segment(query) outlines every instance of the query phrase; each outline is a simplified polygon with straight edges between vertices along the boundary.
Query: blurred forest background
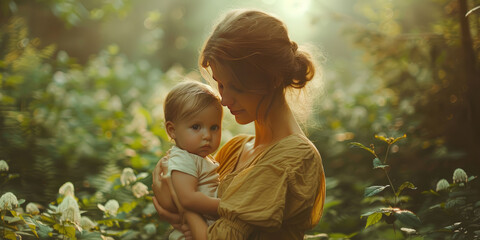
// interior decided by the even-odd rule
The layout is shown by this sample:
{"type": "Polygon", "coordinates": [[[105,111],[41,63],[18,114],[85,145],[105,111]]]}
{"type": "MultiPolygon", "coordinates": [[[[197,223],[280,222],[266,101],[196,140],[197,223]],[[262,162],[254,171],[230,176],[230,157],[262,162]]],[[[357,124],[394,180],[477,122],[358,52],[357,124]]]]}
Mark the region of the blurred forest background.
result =
{"type": "MultiPolygon", "coordinates": [[[[322,65],[322,83],[314,100],[314,111],[306,126],[309,137],[316,145],[322,155],[327,178],[327,199],[323,218],[315,229],[310,232],[312,238],[389,239],[407,237],[408,231],[394,230],[388,222],[365,228],[366,218],[359,217],[374,206],[388,205],[387,199],[363,198],[365,186],[387,184],[381,171],[373,170],[370,153],[349,147],[352,141],[375,146],[375,151],[383,154],[388,150],[375,135],[393,137],[408,136],[388,148],[391,183],[398,185],[407,180],[417,188],[408,190],[401,206],[415,212],[422,222],[416,236],[421,239],[430,237],[457,238],[452,229],[438,232],[433,231],[466,220],[467,216],[446,209],[439,197],[449,200],[435,189],[438,180],[445,178],[451,183],[454,169],[461,168],[470,176],[480,175],[480,20],[480,0],[336,0],[238,0],[232,1],[194,0],[1,0],[0,7],[0,158],[6,161],[12,174],[0,187],[1,193],[12,192],[19,198],[46,207],[58,197],[58,188],[67,181],[72,182],[84,215],[102,219],[95,205],[115,198],[121,203],[137,201],[116,186],[123,168],[130,167],[138,174],[148,173],[141,181],[150,186],[152,168],[171,145],[163,129],[163,97],[174,84],[186,77],[200,80],[197,63],[198,53],[216,21],[226,10],[234,8],[256,8],[273,13],[286,23],[292,40],[317,47],[321,53],[316,58],[322,65]]],[[[148,202],[141,207],[150,209],[149,218],[141,225],[119,225],[113,237],[121,239],[161,239],[168,224],[158,221],[148,202]],[[141,227],[152,223],[158,230],[147,232],[141,227]],[[127,227],[131,235],[125,235],[127,227]]],[[[478,182],[472,181],[464,198],[455,204],[475,214],[467,218],[474,224],[463,236],[470,240],[474,231],[480,237],[480,202],[478,182]]],[[[241,132],[252,133],[251,126],[238,126],[227,113],[223,131],[223,142],[241,132]]]]}

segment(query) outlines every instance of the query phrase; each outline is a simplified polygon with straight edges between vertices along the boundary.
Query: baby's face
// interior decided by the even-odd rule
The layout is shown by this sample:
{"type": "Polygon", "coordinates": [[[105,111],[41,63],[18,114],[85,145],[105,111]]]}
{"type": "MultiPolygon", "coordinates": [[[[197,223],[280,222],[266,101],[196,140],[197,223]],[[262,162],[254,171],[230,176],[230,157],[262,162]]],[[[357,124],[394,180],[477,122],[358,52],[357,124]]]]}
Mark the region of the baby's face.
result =
{"type": "Polygon", "coordinates": [[[212,104],[191,118],[179,120],[174,123],[175,133],[175,138],[174,138],[176,145],[182,149],[194,154],[204,157],[214,152],[219,146],[221,138],[222,109],[218,106],[212,104]]]}

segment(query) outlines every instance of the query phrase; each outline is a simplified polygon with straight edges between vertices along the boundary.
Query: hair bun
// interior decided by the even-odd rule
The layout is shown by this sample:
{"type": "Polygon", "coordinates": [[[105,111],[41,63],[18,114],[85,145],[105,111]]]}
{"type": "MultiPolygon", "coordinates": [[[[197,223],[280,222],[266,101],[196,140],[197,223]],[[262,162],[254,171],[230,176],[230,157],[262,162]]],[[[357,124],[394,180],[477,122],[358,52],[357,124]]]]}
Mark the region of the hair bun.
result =
{"type": "Polygon", "coordinates": [[[293,41],[291,41],[291,48],[293,53],[295,53],[297,51],[298,47],[297,43],[293,41]]]}
{"type": "MultiPolygon", "coordinates": [[[[289,85],[295,88],[303,88],[306,84],[306,83],[312,79],[315,73],[315,69],[314,64],[309,53],[300,50],[300,51],[294,50],[294,66],[293,79],[289,85]]],[[[292,44],[292,50],[294,49],[294,45],[297,49],[297,43],[292,44]]]]}

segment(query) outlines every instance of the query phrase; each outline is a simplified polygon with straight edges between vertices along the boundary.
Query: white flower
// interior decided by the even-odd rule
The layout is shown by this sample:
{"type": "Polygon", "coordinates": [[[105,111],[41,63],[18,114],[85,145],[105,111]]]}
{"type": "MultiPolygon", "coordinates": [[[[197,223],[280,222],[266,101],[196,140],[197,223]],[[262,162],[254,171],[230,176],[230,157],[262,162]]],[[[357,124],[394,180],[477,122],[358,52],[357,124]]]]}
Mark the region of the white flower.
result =
{"type": "Polygon", "coordinates": [[[34,203],[31,202],[26,205],[26,212],[31,214],[36,215],[40,213],[38,206],[34,203]]]}
{"type": "Polygon", "coordinates": [[[7,192],[0,197],[0,210],[12,210],[18,206],[18,202],[17,198],[13,193],[9,192],[7,192]]]}
{"type": "Polygon", "coordinates": [[[80,214],[79,209],[72,206],[67,208],[62,212],[62,214],[60,220],[63,222],[68,220],[69,221],[79,224],[80,222],[81,217],[80,214]]]}
{"type": "Polygon", "coordinates": [[[66,183],[62,185],[59,189],[59,193],[65,196],[74,196],[74,185],[70,182],[66,182],[66,183]]]}
{"type": "Polygon", "coordinates": [[[95,227],[96,225],[96,223],[95,223],[87,217],[86,216],[82,216],[80,220],[80,226],[84,229],[89,230],[95,227]]]}
{"type": "Polygon", "coordinates": [[[121,98],[116,95],[115,95],[111,97],[109,103],[109,108],[113,111],[121,111],[122,109],[122,103],[121,98]]]}
{"type": "Polygon", "coordinates": [[[137,179],[142,179],[148,177],[149,174],[146,172],[141,172],[143,173],[139,173],[137,176],[137,179]]]}
{"type": "Polygon", "coordinates": [[[102,240],[115,240],[115,239],[109,236],[105,236],[101,235],[102,240]]]}
{"type": "Polygon", "coordinates": [[[80,212],[78,204],[75,198],[71,195],[67,195],[62,201],[59,205],[57,209],[57,212],[61,213],[61,219],[62,221],[69,220],[78,224],[80,221],[81,215],[80,217],[80,212]]]}
{"type": "Polygon", "coordinates": [[[402,227],[401,230],[402,231],[403,231],[409,235],[417,233],[416,232],[416,230],[414,229],[402,227]]]}
{"type": "Polygon", "coordinates": [[[144,230],[148,235],[152,235],[156,234],[156,227],[154,223],[150,223],[144,226],[144,230]]]}
{"type": "Polygon", "coordinates": [[[104,206],[100,204],[97,205],[100,210],[104,211],[107,215],[112,216],[116,216],[119,208],[119,204],[117,200],[112,199],[112,200],[107,201],[107,202],[104,206]]]}
{"type": "Polygon", "coordinates": [[[6,161],[2,160],[0,160],[0,172],[5,171],[9,171],[9,167],[6,161]]]}
{"type": "Polygon", "coordinates": [[[134,184],[132,188],[133,195],[137,198],[140,198],[147,194],[148,194],[148,187],[144,184],[142,182],[138,182],[134,184]]]}
{"type": "Polygon", "coordinates": [[[131,183],[136,181],[136,177],[132,168],[124,168],[121,175],[120,179],[122,186],[125,186],[130,184],[131,183]]]}
{"type": "Polygon", "coordinates": [[[440,191],[448,189],[450,185],[446,179],[442,179],[438,181],[436,186],[436,190],[437,192],[440,191]]]}
{"type": "Polygon", "coordinates": [[[135,150],[130,148],[126,148],[128,149],[125,149],[125,155],[129,157],[133,157],[137,155],[135,154],[137,154],[135,150]]]}
{"type": "Polygon", "coordinates": [[[467,182],[468,177],[466,173],[463,169],[459,168],[457,168],[454,172],[453,177],[453,181],[454,183],[461,182],[467,182]]]}

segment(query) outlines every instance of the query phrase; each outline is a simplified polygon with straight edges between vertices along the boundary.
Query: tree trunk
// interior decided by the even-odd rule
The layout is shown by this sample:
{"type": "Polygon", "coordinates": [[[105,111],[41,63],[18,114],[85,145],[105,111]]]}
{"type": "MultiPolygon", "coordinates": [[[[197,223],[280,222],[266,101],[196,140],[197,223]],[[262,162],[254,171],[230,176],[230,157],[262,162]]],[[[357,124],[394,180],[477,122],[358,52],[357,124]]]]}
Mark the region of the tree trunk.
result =
{"type": "Polygon", "coordinates": [[[467,115],[468,123],[471,128],[471,139],[473,148],[472,151],[473,156],[470,156],[470,166],[476,166],[473,165],[480,155],[479,147],[480,143],[480,77],[477,73],[476,55],[474,51],[470,29],[469,19],[465,16],[468,11],[468,7],[467,0],[458,0],[459,12],[459,19],[461,30],[461,37],[463,65],[463,78],[466,87],[467,107],[467,115]]]}

